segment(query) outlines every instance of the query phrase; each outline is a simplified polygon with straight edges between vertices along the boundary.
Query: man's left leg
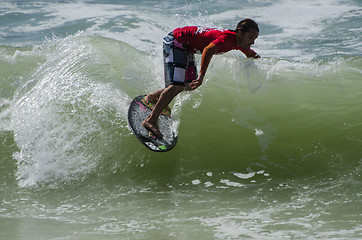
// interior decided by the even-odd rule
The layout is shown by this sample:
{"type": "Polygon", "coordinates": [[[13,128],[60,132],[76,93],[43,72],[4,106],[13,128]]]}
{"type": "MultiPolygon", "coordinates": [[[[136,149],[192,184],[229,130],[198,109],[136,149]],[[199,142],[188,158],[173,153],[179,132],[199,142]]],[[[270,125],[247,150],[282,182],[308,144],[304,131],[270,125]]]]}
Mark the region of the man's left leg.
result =
{"type": "Polygon", "coordinates": [[[163,135],[162,134],[159,130],[157,123],[159,116],[165,107],[172,101],[174,97],[184,90],[185,88],[184,86],[174,85],[170,85],[161,93],[159,98],[154,108],[151,113],[143,122],[143,126],[154,133],[156,137],[162,139],[163,135]]]}
{"type": "Polygon", "coordinates": [[[146,101],[148,101],[154,104],[157,103],[158,100],[161,94],[165,89],[166,88],[163,88],[159,90],[149,94],[145,97],[146,101]]]}

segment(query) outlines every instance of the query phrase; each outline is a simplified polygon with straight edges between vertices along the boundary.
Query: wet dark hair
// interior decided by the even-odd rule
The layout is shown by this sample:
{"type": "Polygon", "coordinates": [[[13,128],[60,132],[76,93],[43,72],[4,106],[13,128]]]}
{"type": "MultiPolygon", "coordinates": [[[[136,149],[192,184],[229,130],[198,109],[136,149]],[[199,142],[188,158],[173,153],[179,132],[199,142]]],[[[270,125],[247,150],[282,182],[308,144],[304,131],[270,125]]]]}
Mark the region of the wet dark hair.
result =
{"type": "Polygon", "coordinates": [[[253,20],[248,18],[241,20],[237,25],[236,29],[233,31],[238,32],[236,31],[241,30],[243,34],[250,31],[250,29],[255,29],[259,32],[258,24],[253,20]]]}

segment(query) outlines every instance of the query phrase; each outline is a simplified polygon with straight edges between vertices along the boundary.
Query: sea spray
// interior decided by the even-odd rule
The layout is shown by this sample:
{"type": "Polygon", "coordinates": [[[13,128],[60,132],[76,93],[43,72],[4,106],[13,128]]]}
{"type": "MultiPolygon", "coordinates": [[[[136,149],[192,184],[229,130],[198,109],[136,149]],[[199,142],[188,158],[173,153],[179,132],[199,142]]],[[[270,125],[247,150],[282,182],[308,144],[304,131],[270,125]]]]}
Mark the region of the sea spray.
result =
{"type": "Polygon", "coordinates": [[[94,170],[101,160],[106,155],[114,141],[124,134],[128,135],[125,113],[129,99],[128,95],[121,90],[113,88],[111,83],[107,81],[107,75],[102,79],[97,79],[94,74],[107,59],[98,53],[87,38],[75,36],[61,41],[56,41],[57,45],[53,51],[48,53],[48,59],[21,88],[17,89],[16,98],[12,107],[11,122],[11,127],[15,134],[15,140],[21,151],[13,154],[18,163],[18,178],[22,187],[39,183],[71,181],[75,179],[82,178],[94,170]]]}

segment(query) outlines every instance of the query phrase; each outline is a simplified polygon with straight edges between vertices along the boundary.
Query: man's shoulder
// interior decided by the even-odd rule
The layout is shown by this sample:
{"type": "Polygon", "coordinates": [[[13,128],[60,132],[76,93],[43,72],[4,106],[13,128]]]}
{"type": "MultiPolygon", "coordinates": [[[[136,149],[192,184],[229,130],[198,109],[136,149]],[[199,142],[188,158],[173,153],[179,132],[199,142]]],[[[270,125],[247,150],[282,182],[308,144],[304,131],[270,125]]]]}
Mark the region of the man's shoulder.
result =
{"type": "Polygon", "coordinates": [[[225,37],[235,37],[236,36],[236,32],[229,29],[227,29],[221,32],[223,33],[219,34],[222,35],[225,37]]]}

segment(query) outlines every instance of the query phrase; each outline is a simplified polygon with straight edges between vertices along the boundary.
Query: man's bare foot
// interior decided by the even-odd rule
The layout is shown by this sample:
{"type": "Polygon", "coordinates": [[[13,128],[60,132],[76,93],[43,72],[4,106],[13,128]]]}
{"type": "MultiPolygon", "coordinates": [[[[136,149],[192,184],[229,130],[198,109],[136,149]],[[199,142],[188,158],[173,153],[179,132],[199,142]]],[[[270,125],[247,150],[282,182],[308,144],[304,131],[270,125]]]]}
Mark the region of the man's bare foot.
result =
{"type": "Polygon", "coordinates": [[[159,130],[157,124],[155,124],[149,121],[149,119],[148,118],[144,120],[142,124],[145,128],[153,133],[157,138],[162,139],[163,137],[162,133],[159,130]]]}
{"type": "Polygon", "coordinates": [[[152,103],[152,104],[156,104],[158,100],[158,97],[155,97],[151,95],[146,95],[145,98],[146,101],[152,103]]]}

